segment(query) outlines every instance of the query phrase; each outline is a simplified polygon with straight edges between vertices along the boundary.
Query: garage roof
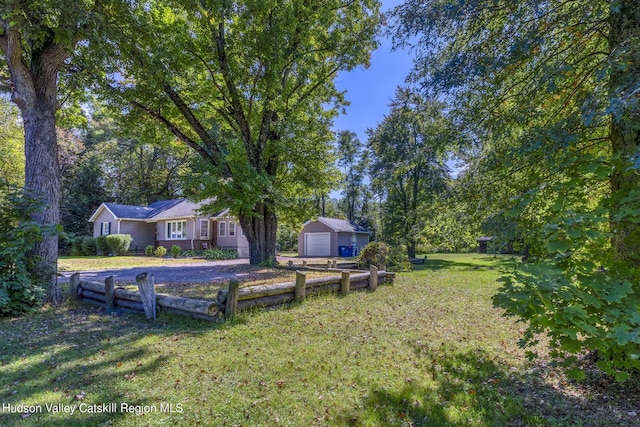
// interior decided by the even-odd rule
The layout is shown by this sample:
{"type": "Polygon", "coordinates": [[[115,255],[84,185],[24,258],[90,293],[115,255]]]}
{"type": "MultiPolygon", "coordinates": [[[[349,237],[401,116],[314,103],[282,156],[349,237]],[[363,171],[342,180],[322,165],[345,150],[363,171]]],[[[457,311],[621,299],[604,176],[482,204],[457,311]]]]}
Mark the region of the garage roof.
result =
{"type": "MultiPolygon", "coordinates": [[[[354,223],[341,219],[323,217],[319,217],[317,221],[327,226],[336,232],[362,233],[369,234],[368,230],[354,223]]],[[[313,221],[309,221],[303,225],[305,226],[313,221]]]]}

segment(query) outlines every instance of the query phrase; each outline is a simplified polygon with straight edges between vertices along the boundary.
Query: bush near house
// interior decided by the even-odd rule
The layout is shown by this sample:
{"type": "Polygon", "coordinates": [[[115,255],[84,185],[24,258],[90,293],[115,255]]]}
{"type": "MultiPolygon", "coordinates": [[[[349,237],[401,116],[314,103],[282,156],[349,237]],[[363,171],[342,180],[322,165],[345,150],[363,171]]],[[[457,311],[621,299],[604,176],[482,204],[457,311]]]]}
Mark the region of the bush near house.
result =
{"type": "Polygon", "coordinates": [[[166,248],[162,246],[158,246],[155,250],[154,252],[155,256],[159,257],[163,257],[166,255],[167,251],[167,249],[166,248]]]}
{"type": "Polygon", "coordinates": [[[102,235],[95,238],[96,246],[96,248],[98,255],[106,256],[107,255],[112,251],[108,243],[106,236],[102,235]]]}
{"type": "Polygon", "coordinates": [[[114,254],[118,256],[122,256],[126,255],[130,247],[133,240],[131,235],[127,234],[114,234],[106,236],[108,245],[114,253],[114,254]]]}
{"type": "Polygon", "coordinates": [[[84,241],[84,237],[82,236],[78,236],[73,239],[72,243],[71,252],[71,256],[82,256],[83,252],[82,251],[82,246],[84,241]]]}
{"type": "Polygon", "coordinates": [[[96,256],[97,254],[97,243],[95,238],[88,236],[87,236],[83,238],[82,243],[82,255],[85,256],[96,256]]]}
{"type": "Polygon", "coordinates": [[[174,244],[171,248],[171,253],[173,257],[173,258],[177,258],[181,253],[181,249],[179,246],[175,245],[174,244]]]}
{"type": "Polygon", "coordinates": [[[155,249],[153,245],[147,245],[145,249],[145,255],[148,257],[150,257],[154,255],[155,249]]]}

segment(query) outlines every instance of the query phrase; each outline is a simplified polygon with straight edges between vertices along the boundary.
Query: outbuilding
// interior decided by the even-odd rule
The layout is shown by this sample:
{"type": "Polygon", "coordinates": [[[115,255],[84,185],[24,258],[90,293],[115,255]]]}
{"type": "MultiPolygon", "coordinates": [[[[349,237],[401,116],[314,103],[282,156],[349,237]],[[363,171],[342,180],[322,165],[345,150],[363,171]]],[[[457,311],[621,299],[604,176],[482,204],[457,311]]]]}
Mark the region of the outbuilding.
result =
{"type": "Polygon", "coordinates": [[[340,219],[332,218],[320,217],[314,221],[307,221],[304,225],[298,237],[298,255],[308,257],[336,257],[340,256],[345,257],[357,255],[361,249],[369,243],[370,234],[368,230],[349,221],[340,219]]]}

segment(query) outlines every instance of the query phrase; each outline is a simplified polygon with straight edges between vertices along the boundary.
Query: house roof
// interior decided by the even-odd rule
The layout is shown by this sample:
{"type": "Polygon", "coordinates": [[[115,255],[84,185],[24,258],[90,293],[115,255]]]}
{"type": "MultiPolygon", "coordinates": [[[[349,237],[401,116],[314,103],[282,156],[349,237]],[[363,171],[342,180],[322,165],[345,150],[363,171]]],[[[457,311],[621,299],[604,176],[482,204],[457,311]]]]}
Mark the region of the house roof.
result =
{"type": "MultiPolygon", "coordinates": [[[[367,229],[349,221],[341,219],[322,217],[318,217],[317,221],[325,225],[331,229],[336,232],[363,233],[370,233],[367,229]]],[[[313,221],[309,221],[303,225],[305,226],[313,221]]]]}
{"type": "MultiPolygon", "coordinates": [[[[195,203],[185,199],[180,199],[179,203],[178,203],[154,214],[150,219],[157,220],[162,220],[183,218],[200,216],[202,215],[198,215],[198,210],[205,204],[212,201],[210,199],[203,202],[195,203]]],[[[217,217],[217,214],[209,216],[217,217]]]]}
{"type": "Polygon", "coordinates": [[[197,210],[201,207],[203,203],[195,203],[183,198],[179,199],[169,200],[155,202],[146,207],[127,205],[112,203],[103,203],[94,213],[88,221],[95,222],[99,214],[105,209],[112,213],[116,219],[121,219],[154,221],[160,219],[172,219],[192,217],[197,216],[197,210]]]}

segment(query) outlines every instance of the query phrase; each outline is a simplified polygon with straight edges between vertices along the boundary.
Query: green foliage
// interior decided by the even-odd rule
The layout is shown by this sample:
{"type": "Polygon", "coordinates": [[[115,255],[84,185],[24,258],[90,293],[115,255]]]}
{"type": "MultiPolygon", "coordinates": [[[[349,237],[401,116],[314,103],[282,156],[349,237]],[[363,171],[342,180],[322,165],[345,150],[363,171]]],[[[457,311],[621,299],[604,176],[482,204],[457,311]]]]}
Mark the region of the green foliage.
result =
{"type": "Polygon", "coordinates": [[[97,244],[96,239],[92,238],[94,237],[87,236],[83,238],[82,243],[82,255],[85,256],[96,256],[97,254],[97,244]]]}
{"type": "Polygon", "coordinates": [[[82,246],[84,241],[84,237],[82,236],[75,236],[77,237],[73,238],[71,250],[71,256],[82,256],[83,254],[82,246]]]}
{"type": "Polygon", "coordinates": [[[281,224],[278,226],[277,237],[277,244],[281,251],[296,251],[298,242],[298,230],[292,227],[281,224]]]}
{"type": "Polygon", "coordinates": [[[421,213],[433,203],[437,194],[444,191],[447,172],[445,157],[452,144],[450,132],[450,125],[443,112],[444,106],[436,101],[431,101],[408,89],[399,88],[390,112],[375,130],[369,130],[369,147],[372,152],[372,162],[370,170],[374,191],[385,201],[382,213],[382,238],[398,246],[403,245],[407,247],[409,257],[415,257],[417,244],[420,240],[427,218],[421,213]]]}
{"type": "Polygon", "coordinates": [[[127,234],[114,234],[106,236],[108,244],[111,249],[115,255],[119,256],[123,256],[127,254],[133,241],[132,235],[127,234]]]}
{"type": "Polygon", "coordinates": [[[182,143],[200,155],[193,173],[187,179],[186,193],[203,200],[216,195],[216,208],[229,208],[247,230],[249,245],[260,250],[252,251],[251,263],[258,263],[275,255],[277,213],[306,208],[301,200],[314,196],[314,191],[329,191],[325,182],[335,181],[331,150],[331,121],[345,103],[343,94],[336,89],[334,80],[338,73],[368,63],[370,54],[377,44],[375,36],[380,19],[379,2],[372,0],[362,0],[346,3],[328,0],[311,7],[298,1],[274,2],[206,2],[197,5],[188,1],[173,2],[170,8],[162,3],[126,3],[132,8],[125,13],[118,31],[105,49],[114,46],[114,51],[103,54],[109,61],[107,74],[132,76],[126,85],[100,77],[97,81],[109,96],[136,108],[132,115],[145,114],[162,124],[182,143]],[[268,233],[252,233],[246,225],[254,221],[267,223],[268,233]]]}
{"type": "Polygon", "coordinates": [[[621,379],[638,369],[640,349],[636,334],[640,290],[640,181],[638,151],[640,106],[635,94],[640,83],[639,43],[640,35],[640,5],[634,0],[575,2],[503,2],[500,8],[487,9],[488,2],[458,2],[442,8],[440,2],[426,3],[410,0],[394,9],[392,21],[397,43],[422,45],[413,78],[429,91],[452,100],[452,112],[470,140],[460,154],[468,163],[463,179],[468,186],[469,212],[476,208],[477,220],[489,234],[522,249],[538,264],[529,265],[529,270],[514,272],[494,299],[497,305],[528,323],[522,345],[534,344],[536,334],[546,332],[551,338],[552,356],[569,368],[579,354],[589,351],[599,354],[599,367],[621,379]]]}
{"type": "Polygon", "coordinates": [[[337,162],[338,166],[342,167],[343,176],[341,184],[343,198],[339,205],[346,219],[364,227],[370,228],[371,222],[369,209],[370,205],[369,200],[373,197],[368,186],[364,184],[366,174],[370,165],[369,153],[363,143],[361,143],[354,132],[346,131],[341,131],[337,133],[337,153],[338,157],[337,162]]]}
{"type": "Polygon", "coordinates": [[[209,260],[221,260],[236,259],[238,258],[238,254],[236,250],[231,250],[215,248],[209,249],[191,249],[183,251],[182,255],[186,257],[203,257],[209,260]]]}
{"type": "Polygon", "coordinates": [[[38,274],[33,272],[38,260],[31,252],[35,243],[41,240],[43,235],[54,235],[58,231],[56,227],[45,227],[30,220],[31,214],[42,209],[42,204],[29,197],[25,197],[20,189],[10,184],[4,179],[0,179],[0,316],[15,315],[29,310],[37,306],[41,303],[46,291],[38,274]]]}
{"type": "Polygon", "coordinates": [[[357,259],[358,264],[362,268],[367,268],[371,265],[374,265],[378,267],[384,266],[391,271],[408,271],[412,269],[412,266],[405,252],[400,248],[392,248],[383,242],[369,242],[360,252],[357,259]]]}
{"type": "Polygon", "coordinates": [[[155,249],[153,245],[147,245],[145,249],[145,255],[148,257],[150,257],[154,255],[155,249]]]}
{"type": "Polygon", "coordinates": [[[20,116],[17,108],[10,103],[6,97],[0,95],[0,141],[3,141],[3,147],[0,151],[0,176],[7,180],[11,184],[19,186],[24,183],[24,132],[19,121],[20,116]]]}
{"type": "Polygon", "coordinates": [[[163,246],[158,246],[154,251],[154,255],[158,257],[163,257],[166,255],[167,251],[167,249],[163,246]]]}
{"type": "Polygon", "coordinates": [[[97,237],[96,236],[95,242],[96,240],[96,248],[98,255],[105,256],[112,252],[112,250],[108,243],[107,236],[102,235],[97,237]]]}
{"type": "Polygon", "coordinates": [[[179,246],[175,245],[174,244],[171,248],[171,253],[174,259],[181,255],[181,249],[179,246]]]}

